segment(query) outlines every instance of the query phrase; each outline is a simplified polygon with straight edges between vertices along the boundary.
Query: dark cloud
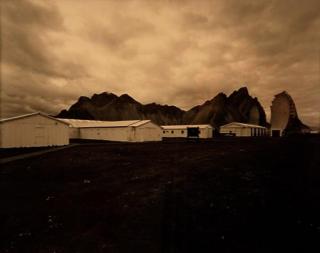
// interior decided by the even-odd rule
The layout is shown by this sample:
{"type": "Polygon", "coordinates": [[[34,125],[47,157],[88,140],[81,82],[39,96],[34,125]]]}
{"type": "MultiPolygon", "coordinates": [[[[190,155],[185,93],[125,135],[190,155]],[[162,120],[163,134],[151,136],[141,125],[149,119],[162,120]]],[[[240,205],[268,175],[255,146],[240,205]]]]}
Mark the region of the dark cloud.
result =
{"type": "Polygon", "coordinates": [[[49,30],[55,30],[63,27],[61,18],[56,11],[48,9],[44,7],[36,5],[28,1],[5,1],[3,7],[1,19],[2,23],[1,39],[2,49],[2,59],[3,63],[19,66],[22,68],[27,68],[31,71],[47,74],[54,74],[54,71],[47,65],[50,65],[50,51],[46,52],[45,33],[49,30]]]}
{"type": "MultiPolygon", "coordinates": [[[[61,44],[56,42],[50,37],[50,33],[55,33],[64,32],[65,28],[63,24],[63,19],[56,7],[47,3],[44,5],[38,4],[25,0],[7,1],[2,2],[1,23],[1,61],[2,65],[1,88],[1,115],[8,115],[29,112],[33,110],[40,110],[50,112],[59,109],[53,96],[58,95],[68,100],[68,92],[57,92],[57,88],[50,83],[50,79],[55,78],[73,79],[86,76],[85,68],[81,65],[71,59],[64,59],[59,57],[59,54],[55,53],[61,44]],[[44,101],[48,101],[46,107],[44,101]]],[[[60,105],[65,105],[65,103],[60,103],[60,105]]]]}
{"type": "Polygon", "coordinates": [[[59,14],[58,10],[53,6],[46,6],[35,4],[31,1],[25,0],[4,0],[2,3],[2,22],[10,22],[28,27],[32,26],[37,27],[45,27],[46,29],[57,30],[61,29],[63,26],[63,18],[59,14]]]}
{"type": "Polygon", "coordinates": [[[155,102],[178,105],[186,109],[212,98],[221,91],[228,94],[246,84],[251,94],[259,98],[269,115],[272,96],[286,89],[295,100],[301,118],[310,124],[319,124],[320,93],[319,58],[320,2],[316,0],[306,0],[302,2],[297,0],[256,0],[173,1],[149,1],[145,0],[129,1],[69,1],[59,0],[54,2],[33,0],[8,1],[4,0],[2,6],[1,24],[2,80],[2,114],[6,116],[37,110],[55,113],[71,104],[81,95],[89,96],[94,93],[109,91],[119,94],[128,93],[144,103],[155,102]]]}
{"type": "Polygon", "coordinates": [[[154,31],[154,27],[151,23],[144,21],[139,18],[131,17],[118,13],[109,24],[93,23],[89,28],[87,32],[90,38],[94,43],[99,42],[105,46],[113,50],[118,49],[122,47],[129,41],[133,39],[141,37],[146,34],[152,34],[154,31]]]}
{"type": "Polygon", "coordinates": [[[182,25],[184,28],[201,29],[208,28],[209,23],[209,19],[207,16],[199,14],[200,13],[191,12],[187,11],[189,12],[184,13],[182,17],[182,25]]]}
{"type": "Polygon", "coordinates": [[[59,47],[59,43],[53,43],[48,33],[53,32],[64,31],[63,19],[56,7],[49,5],[41,5],[25,0],[17,1],[4,1],[2,8],[2,14],[1,19],[2,27],[1,34],[2,56],[2,63],[16,66],[24,70],[43,75],[70,78],[74,78],[75,76],[84,74],[84,69],[78,64],[68,59],[61,61],[53,51],[52,47],[59,47]]]}

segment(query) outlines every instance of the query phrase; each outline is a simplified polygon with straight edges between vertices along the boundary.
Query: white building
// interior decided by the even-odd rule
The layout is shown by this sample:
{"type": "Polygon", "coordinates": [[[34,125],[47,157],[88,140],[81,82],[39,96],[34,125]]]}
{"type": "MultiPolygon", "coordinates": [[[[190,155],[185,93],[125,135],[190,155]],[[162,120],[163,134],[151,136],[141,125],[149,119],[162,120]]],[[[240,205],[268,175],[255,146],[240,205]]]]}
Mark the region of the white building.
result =
{"type": "Polygon", "coordinates": [[[220,134],[225,135],[240,136],[244,137],[257,136],[266,136],[267,134],[267,128],[262,126],[250,124],[243,123],[237,122],[233,122],[228,124],[227,124],[220,127],[220,134]]]}
{"type": "Polygon", "coordinates": [[[205,124],[201,124],[203,125],[169,125],[161,126],[162,130],[162,136],[165,138],[188,138],[192,137],[205,138],[212,138],[213,132],[213,128],[211,125],[205,124]]]}
{"type": "Polygon", "coordinates": [[[70,139],[83,139],[115,141],[130,142],[160,141],[162,140],[161,133],[161,128],[157,125],[153,123],[149,120],[139,120],[117,121],[108,121],[88,120],[66,119],[58,119],[70,125],[69,126],[69,133],[70,139]]]}
{"type": "Polygon", "coordinates": [[[3,148],[30,147],[56,146],[69,145],[68,125],[64,122],[55,118],[49,116],[43,113],[38,112],[19,116],[0,120],[0,147],[3,148]]]}

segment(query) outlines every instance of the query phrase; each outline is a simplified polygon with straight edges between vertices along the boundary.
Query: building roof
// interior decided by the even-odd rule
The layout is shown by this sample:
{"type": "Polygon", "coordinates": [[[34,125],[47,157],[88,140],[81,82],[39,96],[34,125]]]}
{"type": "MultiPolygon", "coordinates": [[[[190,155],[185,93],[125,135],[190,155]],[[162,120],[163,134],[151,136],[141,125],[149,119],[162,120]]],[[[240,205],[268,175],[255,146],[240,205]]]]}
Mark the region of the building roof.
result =
{"type": "Polygon", "coordinates": [[[220,127],[227,127],[231,126],[242,127],[257,128],[264,128],[262,129],[267,128],[259,125],[257,125],[244,123],[238,122],[233,122],[226,124],[220,127]]]}
{"type": "Polygon", "coordinates": [[[130,126],[134,127],[138,127],[148,123],[152,121],[150,120],[141,120],[135,123],[130,125],[130,126]]]}
{"type": "Polygon", "coordinates": [[[110,121],[90,120],[71,119],[67,119],[59,118],[59,120],[63,121],[68,124],[72,127],[81,128],[95,128],[97,127],[102,128],[121,127],[130,127],[128,126],[134,127],[138,127],[147,123],[151,121],[149,120],[137,120],[117,121],[110,121]]]}
{"type": "Polygon", "coordinates": [[[199,125],[166,125],[160,126],[164,129],[170,130],[179,129],[196,128],[201,128],[199,129],[206,128],[212,128],[212,126],[208,124],[201,124],[199,125]]]}
{"type": "Polygon", "coordinates": [[[35,113],[31,113],[17,116],[8,118],[0,119],[0,123],[2,123],[15,120],[21,119],[34,116],[39,115],[50,119],[53,120],[57,121],[61,123],[65,124],[69,125],[68,124],[60,119],[52,117],[44,113],[40,112],[33,112],[35,113]]]}

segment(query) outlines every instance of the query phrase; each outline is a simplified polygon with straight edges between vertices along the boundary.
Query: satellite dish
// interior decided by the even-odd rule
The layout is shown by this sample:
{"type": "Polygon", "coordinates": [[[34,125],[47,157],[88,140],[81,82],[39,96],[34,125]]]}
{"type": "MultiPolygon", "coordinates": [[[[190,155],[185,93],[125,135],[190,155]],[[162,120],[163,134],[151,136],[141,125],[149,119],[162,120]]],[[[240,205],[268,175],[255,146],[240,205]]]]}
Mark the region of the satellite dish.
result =
{"type": "Polygon", "coordinates": [[[298,118],[296,109],[295,104],[293,100],[289,94],[285,91],[284,91],[274,96],[276,97],[274,99],[272,102],[271,111],[271,128],[272,136],[283,135],[287,128],[294,120],[298,118]]]}

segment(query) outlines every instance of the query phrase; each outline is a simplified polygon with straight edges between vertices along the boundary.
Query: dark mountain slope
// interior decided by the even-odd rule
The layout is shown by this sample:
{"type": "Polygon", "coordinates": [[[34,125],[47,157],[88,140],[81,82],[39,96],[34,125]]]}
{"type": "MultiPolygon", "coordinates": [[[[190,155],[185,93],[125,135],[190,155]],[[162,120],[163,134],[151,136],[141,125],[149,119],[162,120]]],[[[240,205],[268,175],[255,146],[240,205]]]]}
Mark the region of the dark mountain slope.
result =
{"type": "Polygon", "coordinates": [[[91,98],[85,97],[80,97],[78,101],[67,110],[63,110],[56,116],[62,118],[86,119],[107,120],[125,120],[146,119],[150,119],[158,124],[180,124],[184,111],[174,106],[160,105],[154,103],[143,105],[135,100],[133,98],[126,94],[119,96],[119,97],[112,93],[105,92],[100,94],[94,94],[91,98]]]}
{"type": "Polygon", "coordinates": [[[212,99],[207,101],[203,104],[194,107],[188,111],[182,110],[175,106],[161,105],[154,103],[143,105],[126,94],[119,96],[112,93],[105,92],[100,94],[94,94],[91,98],[85,97],[80,97],[78,101],[67,110],[62,111],[56,116],[62,118],[88,119],[107,120],[121,120],[144,119],[150,119],[159,125],[168,124],[202,124],[209,123],[216,127],[234,121],[257,124],[266,125],[266,115],[261,105],[256,98],[252,98],[249,94],[247,88],[244,87],[232,93],[228,98],[224,93],[220,93],[212,99]]]}
{"type": "Polygon", "coordinates": [[[243,87],[236,91],[234,91],[228,98],[224,93],[220,93],[215,97],[211,100],[207,101],[203,104],[195,107],[185,113],[183,120],[186,123],[200,124],[201,123],[209,123],[212,125],[217,127],[224,124],[235,121],[262,125],[266,125],[266,116],[264,111],[261,105],[256,98],[252,98],[249,94],[247,88],[243,87]]]}

